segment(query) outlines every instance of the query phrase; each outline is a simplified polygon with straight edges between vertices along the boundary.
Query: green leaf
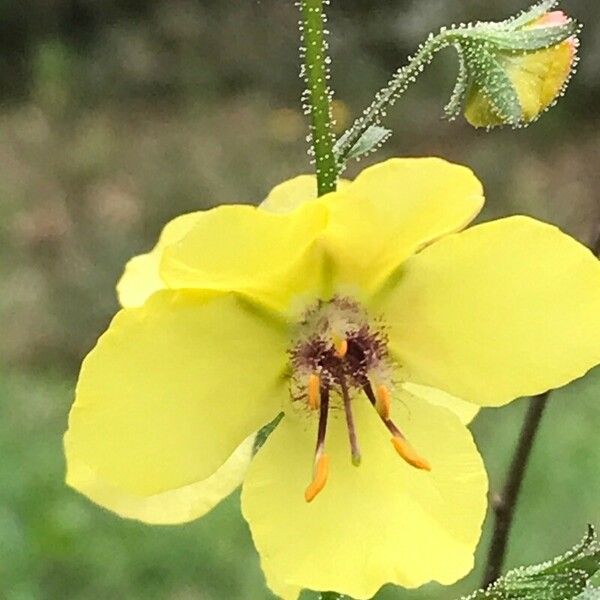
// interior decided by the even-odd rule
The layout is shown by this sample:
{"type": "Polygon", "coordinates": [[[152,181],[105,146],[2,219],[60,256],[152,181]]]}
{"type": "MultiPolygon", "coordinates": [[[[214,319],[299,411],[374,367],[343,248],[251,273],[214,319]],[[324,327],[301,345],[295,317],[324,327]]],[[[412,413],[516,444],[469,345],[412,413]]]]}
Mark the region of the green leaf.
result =
{"type": "Polygon", "coordinates": [[[477,591],[461,600],[566,600],[570,599],[585,600],[600,600],[600,596],[596,595],[598,590],[588,587],[589,580],[600,570],[600,547],[593,527],[589,525],[587,534],[579,544],[562,556],[538,565],[513,569],[486,589],[477,591]]]}
{"type": "MultiPolygon", "coordinates": [[[[378,125],[372,125],[366,130],[353,146],[345,157],[344,161],[351,159],[357,159],[378,149],[392,134],[391,130],[378,125]]],[[[337,140],[334,148],[334,152],[339,163],[341,150],[344,146],[351,132],[349,129],[337,140]]]]}
{"type": "Polygon", "coordinates": [[[255,455],[266,441],[271,433],[272,433],[282,419],[285,413],[280,412],[273,420],[264,426],[257,432],[254,444],[253,451],[253,455],[255,455]]]}

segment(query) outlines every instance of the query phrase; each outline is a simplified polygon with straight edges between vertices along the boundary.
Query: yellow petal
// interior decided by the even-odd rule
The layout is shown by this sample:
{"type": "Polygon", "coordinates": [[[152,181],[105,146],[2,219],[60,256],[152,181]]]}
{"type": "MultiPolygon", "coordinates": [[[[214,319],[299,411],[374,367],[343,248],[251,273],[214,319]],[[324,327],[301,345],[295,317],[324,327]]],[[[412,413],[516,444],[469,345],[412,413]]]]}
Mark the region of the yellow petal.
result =
{"type": "Polygon", "coordinates": [[[233,453],[219,469],[205,480],[151,496],[139,496],[123,491],[99,477],[96,472],[85,464],[78,461],[77,455],[71,456],[68,464],[67,484],[79,490],[93,501],[125,518],[135,519],[151,524],[176,524],[188,522],[203,516],[241,484],[251,460],[255,436],[251,434],[233,453]]]}
{"type": "Polygon", "coordinates": [[[301,587],[293,585],[289,585],[283,582],[274,576],[273,570],[264,567],[264,562],[261,562],[261,567],[266,579],[267,586],[275,596],[283,600],[297,600],[302,591],[301,587]]]}
{"type": "Polygon", "coordinates": [[[477,226],[439,241],[407,261],[385,299],[373,309],[385,314],[391,346],[409,381],[442,389],[467,401],[482,405],[502,405],[517,397],[537,394],[568,383],[600,362],[600,263],[589,250],[556,228],[527,217],[512,217],[477,226]]]}
{"type": "Polygon", "coordinates": [[[572,38],[552,47],[527,54],[519,58],[515,57],[507,58],[507,73],[516,89],[525,121],[533,120],[552,104],[563,89],[570,75],[575,57],[576,47],[572,38]]]}
{"type": "Polygon", "coordinates": [[[479,406],[470,402],[465,401],[439,389],[407,382],[401,385],[405,390],[415,396],[423,399],[437,406],[441,406],[450,410],[457,416],[463,424],[467,425],[473,420],[480,410],[479,406]]]}
{"type": "Polygon", "coordinates": [[[468,431],[452,413],[403,393],[402,402],[395,405],[393,416],[412,444],[432,465],[432,472],[415,469],[400,458],[390,442],[390,435],[367,400],[358,397],[353,403],[358,434],[362,449],[361,467],[351,465],[344,417],[337,410],[332,413],[326,440],[326,450],[330,458],[329,478],[323,491],[309,504],[304,501],[304,489],[311,476],[316,425],[286,417],[254,458],[243,486],[242,509],[248,522],[267,577],[292,586],[343,593],[359,600],[371,597],[387,582],[415,588],[431,580],[449,584],[464,576],[473,567],[473,553],[479,537],[486,507],[487,480],[482,461],[468,431]]]}
{"type": "Polygon", "coordinates": [[[166,287],[159,274],[159,267],[163,252],[166,247],[182,239],[193,227],[197,221],[201,218],[202,212],[195,212],[176,217],[165,226],[155,247],[148,253],[136,256],[129,260],[122,276],[117,285],[117,292],[120,304],[126,308],[141,306],[151,294],[166,287]]]}
{"type": "Polygon", "coordinates": [[[197,288],[209,290],[237,291],[273,306],[286,307],[291,297],[301,292],[318,291],[323,275],[315,255],[315,241],[327,223],[327,210],[318,203],[311,203],[289,214],[276,214],[250,206],[223,206],[204,212],[191,231],[182,240],[165,248],[160,270],[161,276],[170,288],[197,288]]]}
{"type": "Polygon", "coordinates": [[[345,190],[323,197],[323,201],[330,208],[330,223],[326,233],[328,247],[336,262],[335,268],[338,282],[357,285],[365,289],[373,289],[399,264],[416,251],[443,235],[462,229],[479,213],[484,201],[481,184],[469,169],[437,158],[420,158],[416,159],[392,159],[366,169],[345,190]]]}
{"type": "MultiPolygon", "coordinates": [[[[286,213],[291,212],[301,206],[306,202],[317,198],[317,183],[315,175],[301,175],[282,183],[273,188],[267,197],[260,205],[261,209],[276,213],[286,213]]],[[[346,188],[350,182],[341,178],[337,183],[338,191],[346,188]]]]}
{"type": "Polygon", "coordinates": [[[105,483],[137,496],[152,496],[205,480],[219,468],[243,440],[275,417],[289,393],[283,372],[286,367],[287,332],[274,318],[232,294],[217,296],[191,291],[174,292],[165,290],[155,293],[141,308],[121,310],[83,363],[65,441],[67,460],[85,464],[105,483]]]}

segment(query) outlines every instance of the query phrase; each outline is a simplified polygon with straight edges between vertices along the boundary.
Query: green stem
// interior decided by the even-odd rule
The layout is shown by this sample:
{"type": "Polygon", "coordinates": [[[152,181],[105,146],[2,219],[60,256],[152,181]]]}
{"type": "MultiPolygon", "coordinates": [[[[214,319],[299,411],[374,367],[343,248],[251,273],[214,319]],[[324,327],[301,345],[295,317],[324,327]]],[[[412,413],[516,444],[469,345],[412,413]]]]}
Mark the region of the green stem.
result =
{"type": "Polygon", "coordinates": [[[306,96],[304,98],[311,120],[310,128],[313,154],[315,159],[318,190],[319,196],[335,190],[337,181],[337,166],[333,148],[335,140],[332,130],[331,103],[331,93],[328,83],[329,75],[327,51],[327,44],[324,28],[326,17],[323,7],[329,0],[300,0],[300,7],[302,14],[302,53],[304,58],[303,73],[307,86],[306,96]]]}
{"type": "Polygon", "coordinates": [[[380,124],[387,111],[406,90],[409,86],[432,60],[438,51],[454,43],[463,31],[459,29],[441,31],[437,36],[432,35],[424,42],[413,56],[409,58],[408,64],[398,69],[390,80],[376,95],[371,105],[365,109],[360,117],[356,119],[352,126],[348,131],[348,135],[344,142],[338,150],[338,164],[342,168],[348,155],[360,138],[371,126],[380,124]]]}
{"type": "Polygon", "coordinates": [[[320,599],[318,600],[342,600],[344,597],[334,592],[322,592],[320,595],[320,599]]]}

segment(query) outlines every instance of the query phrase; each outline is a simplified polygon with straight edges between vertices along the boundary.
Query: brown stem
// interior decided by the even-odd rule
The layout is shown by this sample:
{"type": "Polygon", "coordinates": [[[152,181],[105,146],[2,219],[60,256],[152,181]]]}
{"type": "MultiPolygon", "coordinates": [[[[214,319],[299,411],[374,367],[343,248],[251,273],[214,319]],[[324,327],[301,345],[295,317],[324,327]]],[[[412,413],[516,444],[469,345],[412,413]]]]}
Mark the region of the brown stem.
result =
{"type": "Polygon", "coordinates": [[[494,531],[488,555],[486,569],[483,582],[484,588],[494,582],[501,574],[506,552],[507,544],[519,493],[538,428],[548,400],[549,392],[535,397],[530,402],[520,435],[518,444],[511,463],[505,485],[499,496],[493,501],[494,517],[494,531]]]}
{"type": "Polygon", "coordinates": [[[591,248],[594,253],[597,257],[600,257],[600,225],[598,228],[598,233],[595,242],[592,243],[591,248]]]}
{"type": "MultiPolygon", "coordinates": [[[[511,462],[504,488],[493,502],[494,518],[494,526],[492,539],[488,554],[483,582],[483,586],[486,587],[495,581],[501,574],[505,558],[508,540],[522,483],[538,429],[551,392],[547,392],[531,399],[520,434],[519,441],[511,462]]],[[[600,256],[600,231],[597,238],[590,246],[596,256],[600,256]]]]}

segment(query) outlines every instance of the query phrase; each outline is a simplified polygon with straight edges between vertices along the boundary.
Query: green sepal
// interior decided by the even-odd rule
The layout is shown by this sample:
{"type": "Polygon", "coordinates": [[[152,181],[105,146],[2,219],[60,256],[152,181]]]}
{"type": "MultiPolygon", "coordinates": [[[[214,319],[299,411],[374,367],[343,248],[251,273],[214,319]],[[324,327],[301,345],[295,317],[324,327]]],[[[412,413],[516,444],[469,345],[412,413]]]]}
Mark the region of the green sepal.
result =
{"type": "Polygon", "coordinates": [[[465,56],[462,46],[458,43],[453,46],[457,50],[459,70],[456,82],[448,102],[444,107],[444,111],[445,115],[448,120],[453,120],[460,115],[469,89],[469,74],[467,68],[465,56]]]}
{"type": "Polygon", "coordinates": [[[489,50],[489,45],[478,41],[469,43],[465,50],[465,59],[471,85],[471,92],[477,91],[487,98],[494,110],[504,123],[517,126],[522,118],[522,111],[517,92],[503,67],[494,53],[489,50]]]}
{"type": "Polygon", "coordinates": [[[517,29],[525,26],[535,20],[543,16],[557,6],[559,0],[543,0],[540,2],[533,5],[518,15],[510,18],[501,23],[511,29],[517,29]]]}
{"type": "Polygon", "coordinates": [[[558,44],[579,32],[580,26],[575,20],[571,20],[564,24],[545,27],[538,27],[529,29],[509,30],[502,30],[495,27],[474,27],[461,33],[461,37],[466,40],[474,39],[491,44],[499,51],[534,51],[551,47],[558,44]]]}

